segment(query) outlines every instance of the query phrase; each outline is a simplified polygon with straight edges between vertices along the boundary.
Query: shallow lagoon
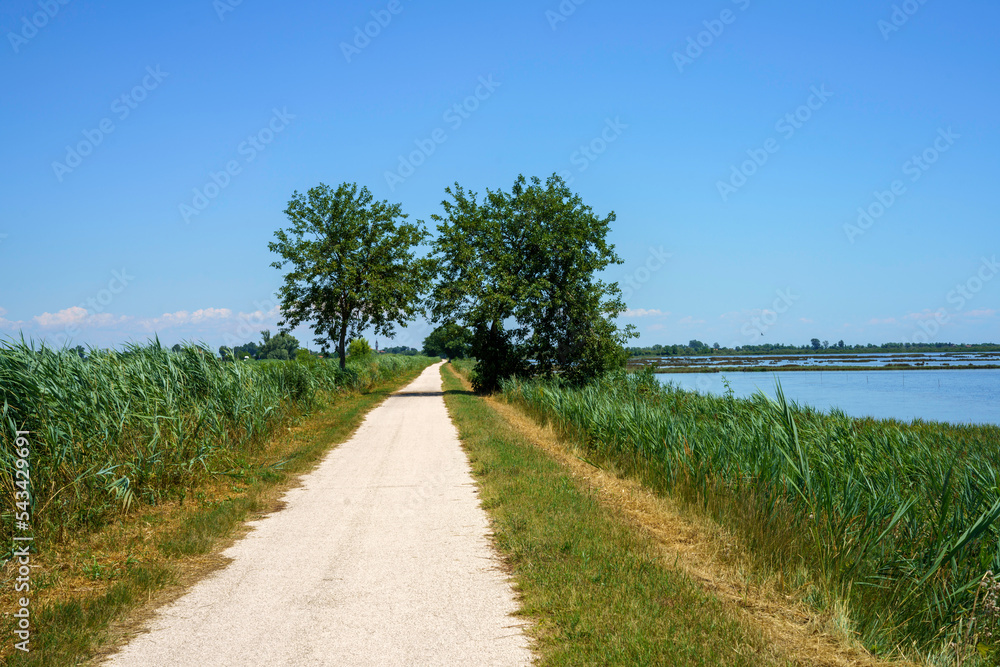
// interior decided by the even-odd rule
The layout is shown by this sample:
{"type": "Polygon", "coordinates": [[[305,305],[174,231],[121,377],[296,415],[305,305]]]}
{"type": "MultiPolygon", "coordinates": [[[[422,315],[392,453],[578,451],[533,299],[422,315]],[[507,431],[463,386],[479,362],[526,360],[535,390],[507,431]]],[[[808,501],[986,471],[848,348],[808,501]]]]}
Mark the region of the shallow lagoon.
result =
{"type": "Polygon", "coordinates": [[[737,397],[748,397],[759,389],[773,398],[776,379],[780,381],[786,397],[791,401],[826,411],[837,407],[850,416],[861,417],[892,418],[907,421],[917,418],[927,421],[941,421],[955,423],[1000,424],[1000,370],[923,370],[919,371],[798,371],[784,372],[680,373],[662,374],[657,376],[663,384],[672,383],[685,389],[720,395],[725,394],[724,377],[737,397]]]}

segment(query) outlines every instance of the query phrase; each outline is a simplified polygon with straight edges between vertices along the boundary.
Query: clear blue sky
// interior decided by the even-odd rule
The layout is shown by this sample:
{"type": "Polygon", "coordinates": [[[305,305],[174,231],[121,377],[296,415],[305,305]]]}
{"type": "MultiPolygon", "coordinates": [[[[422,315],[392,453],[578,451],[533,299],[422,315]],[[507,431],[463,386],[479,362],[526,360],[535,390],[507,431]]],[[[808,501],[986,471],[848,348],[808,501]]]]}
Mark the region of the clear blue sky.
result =
{"type": "MultiPolygon", "coordinates": [[[[104,346],[159,335],[162,341],[242,342],[278,320],[272,309],[280,278],[267,248],[293,190],[354,180],[423,221],[439,210],[445,187],[457,180],[468,189],[509,188],[518,174],[545,176],[560,171],[595,212],[618,214],[611,237],[625,263],[606,274],[629,287],[626,318],[643,333],[639,343],[806,343],[811,337],[853,343],[916,340],[1000,342],[1000,236],[996,206],[1000,94],[1000,6],[984,0],[809,3],[716,0],[698,3],[519,0],[497,3],[381,1],[280,3],[261,0],[181,0],[170,3],[5,0],[0,6],[3,152],[0,164],[0,335],[104,346]],[[434,135],[441,141],[402,182],[385,177],[434,135]],[[375,37],[354,40],[366,27],[375,37]],[[873,215],[859,222],[859,206],[873,215]]],[[[419,346],[428,329],[419,324],[397,335],[396,343],[419,346]]]]}

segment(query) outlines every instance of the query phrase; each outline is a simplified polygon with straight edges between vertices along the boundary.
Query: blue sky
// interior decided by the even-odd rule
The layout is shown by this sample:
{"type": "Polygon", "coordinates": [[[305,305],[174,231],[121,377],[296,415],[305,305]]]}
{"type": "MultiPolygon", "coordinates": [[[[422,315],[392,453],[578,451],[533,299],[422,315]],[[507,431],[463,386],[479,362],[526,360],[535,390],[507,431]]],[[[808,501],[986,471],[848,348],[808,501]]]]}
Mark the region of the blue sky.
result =
{"type": "MultiPolygon", "coordinates": [[[[106,346],[158,335],[166,343],[195,339],[215,347],[257,339],[257,329],[275,328],[274,293],[281,280],[267,247],[292,191],[356,181],[423,221],[439,210],[445,187],[457,181],[472,191],[510,187],[517,175],[562,174],[597,214],[617,213],[611,239],[625,263],[605,275],[627,287],[628,321],[639,327],[642,344],[685,342],[695,337],[711,344],[904,341],[1000,342],[999,238],[996,207],[1000,43],[995,36],[1000,6],[987,2],[926,0],[818,3],[716,0],[701,3],[526,0],[492,3],[191,1],[160,3],[7,0],[0,5],[3,159],[0,163],[0,336],[106,346]]],[[[421,321],[398,335],[395,343],[418,346],[429,330],[421,321]]]]}

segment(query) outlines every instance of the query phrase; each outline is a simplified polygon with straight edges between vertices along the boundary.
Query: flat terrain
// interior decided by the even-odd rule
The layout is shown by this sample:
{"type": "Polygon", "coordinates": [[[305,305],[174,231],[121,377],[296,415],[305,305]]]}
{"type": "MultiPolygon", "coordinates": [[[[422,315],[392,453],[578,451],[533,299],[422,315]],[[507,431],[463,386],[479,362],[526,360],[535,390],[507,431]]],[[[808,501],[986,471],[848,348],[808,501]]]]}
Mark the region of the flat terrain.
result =
{"type": "Polygon", "coordinates": [[[677,355],[633,357],[629,361],[629,366],[635,368],[651,367],[658,373],[724,372],[779,371],[922,370],[974,370],[985,369],[994,370],[1000,368],[1000,352],[979,351],[953,352],[929,353],[849,353],[839,354],[827,352],[816,354],[717,354],[706,356],[691,356],[677,355]]]}
{"type": "Polygon", "coordinates": [[[233,561],[224,569],[195,585],[187,594],[158,612],[147,633],[138,636],[104,664],[116,666],[199,665],[449,665],[523,665],[533,661],[520,621],[510,615],[516,610],[514,595],[490,544],[486,516],[480,507],[468,462],[444,405],[439,364],[426,369],[418,379],[371,412],[354,437],[334,450],[284,498],[287,507],[254,523],[251,533],[222,554],[233,561]]]}

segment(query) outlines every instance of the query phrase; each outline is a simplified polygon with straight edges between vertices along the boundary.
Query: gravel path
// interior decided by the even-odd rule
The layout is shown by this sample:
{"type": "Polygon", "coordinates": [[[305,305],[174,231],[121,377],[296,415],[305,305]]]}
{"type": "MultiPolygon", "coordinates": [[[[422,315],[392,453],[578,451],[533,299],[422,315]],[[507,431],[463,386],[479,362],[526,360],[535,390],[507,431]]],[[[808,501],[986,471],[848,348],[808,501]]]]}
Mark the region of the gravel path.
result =
{"type": "Polygon", "coordinates": [[[353,438],[331,451],[317,468],[284,496],[288,507],[251,524],[254,530],[224,553],[233,562],[197,584],[180,599],[158,611],[149,628],[103,664],[118,667],[145,667],[189,665],[526,665],[533,660],[519,620],[509,615],[516,610],[513,592],[490,546],[486,515],[480,507],[470,468],[444,404],[439,364],[426,369],[419,378],[370,413],[353,438]]]}

